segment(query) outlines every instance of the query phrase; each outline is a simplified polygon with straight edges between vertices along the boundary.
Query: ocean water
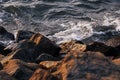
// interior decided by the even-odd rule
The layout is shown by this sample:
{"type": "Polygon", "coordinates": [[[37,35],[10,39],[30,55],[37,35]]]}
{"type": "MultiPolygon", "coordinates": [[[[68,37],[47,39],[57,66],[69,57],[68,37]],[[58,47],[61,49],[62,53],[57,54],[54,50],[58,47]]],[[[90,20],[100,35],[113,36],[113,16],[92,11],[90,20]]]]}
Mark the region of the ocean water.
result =
{"type": "Polygon", "coordinates": [[[59,43],[70,40],[81,40],[86,43],[88,43],[92,41],[98,41],[103,42],[110,38],[114,36],[120,35],[120,0],[1,0],[0,3],[0,25],[5,27],[9,31],[15,34],[16,31],[19,30],[28,30],[32,31],[39,32],[46,36],[52,40],[58,43],[59,43]]]}

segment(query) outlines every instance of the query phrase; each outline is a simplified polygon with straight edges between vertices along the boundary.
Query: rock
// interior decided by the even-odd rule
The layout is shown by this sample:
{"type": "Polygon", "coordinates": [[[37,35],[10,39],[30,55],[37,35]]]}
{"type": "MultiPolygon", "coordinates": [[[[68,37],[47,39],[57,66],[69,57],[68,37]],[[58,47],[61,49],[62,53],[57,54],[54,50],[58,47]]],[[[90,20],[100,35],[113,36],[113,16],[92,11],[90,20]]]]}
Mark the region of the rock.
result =
{"type": "Polygon", "coordinates": [[[17,33],[16,38],[16,42],[18,42],[25,39],[30,39],[30,36],[31,38],[34,33],[34,32],[29,31],[19,30],[17,33]]]}
{"type": "Polygon", "coordinates": [[[5,57],[1,62],[4,63],[7,61],[11,60],[12,59],[18,59],[22,60],[26,62],[35,62],[35,61],[38,56],[39,55],[35,55],[37,54],[34,49],[32,50],[31,48],[30,50],[24,49],[19,49],[14,52],[5,57]]]}
{"type": "MultiPolygon", "coordinates": [[[[73,51],[75,52],[71,52],[67,54],[65,58],[64,58],[62,63],[58,66],[57,71],[53,72],[52,74],[57,77],[58,77],[59,80],[108,80],[104,78],[111,78],[112,76],[114,77],[115,75],[115,80],[120,80],[120,75],[119,77],[120,71],[120,67],[115,65],[102,54],[103,53],[97,52],[80,52],[80,53],[73,51]]],[[[110,79],[113,80],[113,79],[114,78],[110,79]]]]}
{"type": "Polygon", "coordinates": [[[17,59],[12,59],[14,60],[10,60],[5,64],[3,65],[6,66],[2,69],[11,76],[16,78],[18,80],[28,80],[33,73],[35,69],[36,71],[37,68],[41,68],[37,65],[27,64],[29,63],[27,63],[17,59]]]}
{"type": "Polygon", "coordinates": [[[11,51],[9,50],[4,50],[5,47],[2,45],[0,45],[0,54],[5,55],[9,54],[11,51]]]}
{"type": "Polygon", "coordinates": [[[1,61],[4,62],[7,60],[12,59],[20,59],[26,62],[35,62],[36,58],[41,54],[37,51],[37,49],[36,45],[32,42],[27,40],[22,40],[24,41],[21,41],[17,44],[12,47],[12,53],[7,56],[6,57],[6,58],[1,61]]]}
{"type": "Polygon", "coordinates": [[[3,68],[2,64],[0,62],[0,70],[4,69],[3,68]]]}
{"type": "Polygon", "coordinates": [[[6,40],[6,41],[10,40],[14,40],[14,35],[6,30],[4,27],[0,26],[0,40],[2,41],[6,40]]]}
{"type": "Polygon", "coordinates": [[[56,61],[60,59],[56,57],[54,57],[51,55],[43,53],[43,54],[40,55],[36,60],[37,64],[38,63],[42,61],[56,61]]]}
{"type": "Polygon", "coordinates": [[[33,35],[30,39],[30,41],[34,42],[36,45],[40,53],[45,53],[50,54],[54,56],[58,56],[59,55],[59,51],[62,49],[50,40],[44,36],[39,33],[37,33],[33,35]]]}
{"type": "Polygon", "coordinates": [[[120,66],[120,58],[112,60],[113,63],[120,66]]]}
{"type": "Polygon", "coordinates": [[[14,78],[9,75],[5,72],[4,71],[0,71],[0,80],[18,80],[14,78]]]}
{"type": "Polygon", "coordinates": [[[106,45],[109,46],[115,47],[120,46],[120,36],[115,36],[117,37],[114,37],[105,42],[106,45]]]}
{"type": "Polygon", "coordinates": [[[87,51],[91,51],[100,52],[104,54],[105,56],[110,57],[116,58],[120,57],[120,53],[119,50],[113,47],[108,46],[103,43],[97,42],[93,42],[88,45],[87,46],[86,52],[87,51]]]}
{"type": "Polygon", "coordinates": [[[60,54],[61,53],[67,53],[71,51],[73,51],[82,52],[86,50],[86,45],[85,45],[79,41],[80,42],[76,41],[67,41],[69,42],[65,42],[60,44],[61,50],[60,54]]]}
{"type": "Polygon", "coordinates": [[[47,69],[51,69],[57,67],[57,65],[58,65],[62,62],[60,61],[43,61],[38,64],[41,66],[42,66],[47,69]]]}
{"type": "Polygon", "coordinates": [[[29,80],[59,80],[55,77],[49,72],[45,70],[41,69],[37,69],[34,73],[29,80]]]}

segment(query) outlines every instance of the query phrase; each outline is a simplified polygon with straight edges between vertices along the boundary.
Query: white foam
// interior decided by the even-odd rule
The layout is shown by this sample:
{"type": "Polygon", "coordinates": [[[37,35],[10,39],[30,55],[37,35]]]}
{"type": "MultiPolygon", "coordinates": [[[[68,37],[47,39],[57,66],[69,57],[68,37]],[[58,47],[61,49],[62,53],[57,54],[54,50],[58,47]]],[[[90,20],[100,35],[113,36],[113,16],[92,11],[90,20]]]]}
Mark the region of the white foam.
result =
{"type": "Polygon", "coordinates": [[[64,31],[61,31],[53,35],[53,37],[54,37],[58,38],[58,40],[60,39],[61,40],[62,38],[62,41],[58,41],[59,44],[60,43],[65,41],[74,40],[81,40],[91,36],[93,34],[93,30],[90,22],[83,21],[75,22],[70,21],[66,23],[61,24],[64,25],[62,26],[68,28],[64,31]]]}
{"type": "Polygon", "coordinates": [[[107,26],[114,25],[116,30],[116,31],[120,31],[120,18],[119,17],[115,17],[110,15],[105,15],[104,18],[103,25],[107,26]]]}

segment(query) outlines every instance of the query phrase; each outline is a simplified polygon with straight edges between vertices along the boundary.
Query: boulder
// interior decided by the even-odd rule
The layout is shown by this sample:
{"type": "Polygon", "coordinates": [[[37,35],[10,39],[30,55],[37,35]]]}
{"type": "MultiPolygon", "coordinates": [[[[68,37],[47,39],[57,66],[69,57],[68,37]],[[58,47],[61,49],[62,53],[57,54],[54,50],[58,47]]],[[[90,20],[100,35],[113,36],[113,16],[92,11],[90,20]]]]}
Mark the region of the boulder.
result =
{"type": "Polygon", "coordinates": [[[120,36],[115,36],[117,37],[114,37],[110,39],[105,42],[106,45],[109,46],[115,47],[120,46],[120,36]]]}
{"type": "Polygon", "coordinates": [[[36,57],[36,62],[38,63],[42,61],[56,61],[60,59],[58,58],[53,56],[45,53],[43,53],[39,56],[38,57],[37,59],[36,57]]]}
{"type": "Polygon", "coordinates": [[[45,70],[41,69],[37,69],[34,73],[29,80],[59,80],[55,77],[49,72],[45,70]]]}
{"type": "Polygon", "coordinates": [[[30,39],[30,36],[31,38],[34,33],[34,32],[29,31],[19,30],[17,33],[16,38],[16,42],[18,42],[25,39],[30,39]]]}
{"type": "Polygon", "coordinates": [[[112,60],[113,63],[120,66],[120,58],[112,60]]]}
{"type": "Polygon", "coordinates": [[[58,56],[59,54],[59,50],[60,52],[61,48],[50,40],[41,34],[39,33],[37,33],[33,35],[30,39],[30,41],[34,42],[36,45],[40,53],[46,53],[54,56],[58,56]]]}
{"type": "Polygon", "coordinates": [[[0,80],[18,80],[14,78],[9,75],[5,72],[4,71],[0,71],[0,80]]]}
{"type": "Polygon", "coordinates": [[[120,75],[119,77],[120,71],[120,67],[115,65],[102,54],[103,53],[97,52],[79,52],[79,53],[74,51],[69,53],[68,53],[64,59],[63,59],[62,63],[58,66],[56,71],[52,73],[55,76],[60,80],[120,80],[120,75]]]}
{"type": "Polygon", "coordinates": [[[33,73],[35,69],[36,70],[38,68],[40,68],[39,65],[35,64],[37,65],[33,64],[30,64],[29,62],[29,64],[20,60],[16,59],[12,59],[14,60],[9,60],[5,65],[4,63],[4,67],[3,70],[11,76],[16,78],[18,80],[28,80],[33,73]]]}
{"type": "Polygon", "coordinates": [[[37,51],[37,49],[36,45],[32,42],[28,40],[24,40],[22,41],[21,41],[15,45],[11,48],[12,50],[12,52],[3,59],[2,62],[5,62],[6,60],[13,59],[20,59],[26,62],[35,62],[36,58],[41,54],[37,51]]]}
{"type": "Polygon", "coordinates": [[[78,41],[69,41],[67,42],[62,43],[59,45],[61,48],[61,52],[59,53],[67,53],[71,51],[73,51],[82,52],[86,50],[86,44],[85,46],[82,42],[78,41]]]}
{"type": "Polygon", "coordinates": [[[15,39],[13,34],[7,31],[4,27],[0,26],[0,40],[2,41],[6,40],[6,41],[10,40],[14,40],[15,39]]]}
{"type": "Polygon", "coordinates": [[[109,57],[116,58],[120,57],[120,53],[118,49],[110,46],[105,45],[104,43],[98,42],[93,42],[89,44],[88,43],[86,50],[87,51],[91,51],[100,52],[104,54],[105,56],[109,57]]]}

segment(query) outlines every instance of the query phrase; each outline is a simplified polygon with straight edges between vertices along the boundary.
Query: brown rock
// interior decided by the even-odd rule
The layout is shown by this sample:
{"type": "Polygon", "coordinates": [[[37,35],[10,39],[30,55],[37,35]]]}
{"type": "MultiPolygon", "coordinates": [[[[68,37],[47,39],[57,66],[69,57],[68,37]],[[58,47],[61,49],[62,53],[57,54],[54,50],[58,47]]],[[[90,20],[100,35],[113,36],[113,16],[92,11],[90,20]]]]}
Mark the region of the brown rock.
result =
{"type": "Polygon", "coordinates": [[[113,47],[108,46],[103,43],[97,42],[92,42],[94,43],[89,43],[91,44],[87,45],[87,47],[86,51],[91,51],[100,52],[104,54],[105,56],[110,57],[116,58],[120,57],[120,54],[119,50],[113,47]]]}
{"type": "Polygon", "coordinates": [[[115,79],[116,80],[120,80],[120,75],[119,77],[120,71],[120,67],[119,67],[115,65],[106,58],[102,53],[98,52],[81,52],[79,53],[74,51],[74,52],[71,53],[71,52],[67,54],[62,63],[58,66],[58,70],[52,73],[53,75],[58,77],[59,80],[101,80],[106,77],[109,78],[111,78],[111,74],[112,76],[116,76],[115,79]]]}
{"type": "Polygon", "coordinates": [[[46,68],[46,69],[50,69],[58,66],[61,62],[59,61],[43,61],[38,64],[40,65],[46,68]]]}
{"type": "Polygon", "coordinates": [[[30,39],[30,41],[34,42],[36,45],[39,51],[39,52],[44,53],[50,54],[55,56],[59,55],[60,47],[59,47],[54,43],[50,40],[44,36],[38,33],[34,34],[30,39]]]}
{"type": "Polygon", "coordinates": [[[0,71],[0,80],[16,80],[16,79],[12,77],[3,71],[0,71]]]}
{"type": "Polygon", "coordinates": [[[37,69],[34,73],[29,80],[59,80],[57,78],[52,75],[47,71],[42,69],[37,69]]]}
{"type": "Polygon", "coordinates": [[[120,46],[120,36],[115,36],[117,37],[114,37],[105,42],[106,45],[109,46],[115,47],[120,46]]]}
{"type": "Polygon", "coordinates": [[[29,31],[19,30],[17,33],[16,38],[17,43],[18,42],[25,39],[30,39],[30,36],[31,38],[34,33],[34,32],[29,31]]]}
{"type": "Polygon", "coordinates": [[[40,68],[39,65],[31,64],[29,62],[29,64],[20,60],[16,59],[12,59],[14,60],[9,60],[5,65],[4,63],[4,67],[3,70],[11,76],[16,78],[18,80],[28,80],[33,73],[35,69],[36,70],[38,68],[40,68]]]}
{"type": "Polygon", "coordinates": [[[60,46],[62,50],[61,49],[61,53],[67,53],[71,51],[82,52],[86,50],[86,45],[78,43],[79,42],[73,41],[70,41],[62,43],[61,42],[60,46]]]}
{"type": "Polygon", "coordinates": [[[120,66],[120,58],[112,60],[113,63],[120,66]]]}

